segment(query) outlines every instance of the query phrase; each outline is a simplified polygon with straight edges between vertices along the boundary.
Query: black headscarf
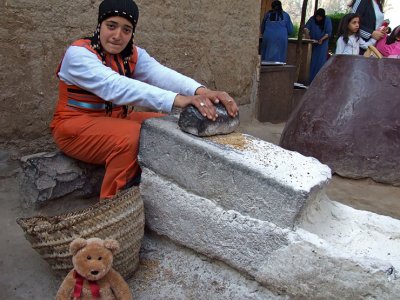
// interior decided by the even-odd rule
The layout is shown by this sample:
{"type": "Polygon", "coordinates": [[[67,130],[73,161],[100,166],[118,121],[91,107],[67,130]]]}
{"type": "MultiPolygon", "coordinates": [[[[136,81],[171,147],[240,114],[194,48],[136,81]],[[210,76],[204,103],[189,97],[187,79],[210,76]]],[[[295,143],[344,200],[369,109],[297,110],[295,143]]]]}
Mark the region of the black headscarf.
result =
{"type": "Polygon", "coordinates": [[[100,40],[100,27],[102,22],[106,19],[112,16],[119,16],[124,18],[128,20],[133,26],[132,37],[125,49],[120,53],[126,65],[129,58],[132,54],[132,50],[134,34],[136,26],[138,21],[139,15],[139,10],[137,4],[132,0],[103,0],[99,6],[98,20],[98,24],[96,29],[91,38],[90,38],[92,47],[99,53],[105,62],[105,55],[104,55],[100,40]]]}
{"type": "MultiPolygon", "coordinates": [[[[98,21],[97,27],[91,38],[90,36],[91,44],[92,48],[100,55],[104,64],[106,63],[106,56],[103,50],[100,39],[100,27],[102,22],[108,18],[113,16],[117,16],[122,17],[126,19],[131,23],[133,28],[132,32],[132,36],[129,42],[125,48],[120,54],[124,62],[123,66],[124,68],[124,72],[120,71],[120,74],[125,76],[130,77],[132,71],[129,67],[128,61],[132,54],[134,33],[135,31],[139,16],[139,10],[137,4],[132,0],[103,0],[99,6],[98,21]]],[[[106,102],[106,114],[111,114],[114,105],[110,102],[106,102]]],[[[125,104],[123,107],[123,114],[126,116],[128,112],[128,108],[125,104]]]]}
{"type": "Polygon", "coordinates": [[[270,15],[270,21],[276,21],[283,20],[283,10],[281,1],[276,0],[272,2],[271,6],[271,10],[269,11],[270,15]]]}
{"type": "Polygon", "coordinates": [[[320,27],[321,31],[324,31],[324,28],[326,16],[325,10],[321,8],[318,8],[314,16],[314,19],[317,25],[320,27]],[[322,19],[323,20],[319,21],[315,18],[318,16],[322,17],[322,19]]]}

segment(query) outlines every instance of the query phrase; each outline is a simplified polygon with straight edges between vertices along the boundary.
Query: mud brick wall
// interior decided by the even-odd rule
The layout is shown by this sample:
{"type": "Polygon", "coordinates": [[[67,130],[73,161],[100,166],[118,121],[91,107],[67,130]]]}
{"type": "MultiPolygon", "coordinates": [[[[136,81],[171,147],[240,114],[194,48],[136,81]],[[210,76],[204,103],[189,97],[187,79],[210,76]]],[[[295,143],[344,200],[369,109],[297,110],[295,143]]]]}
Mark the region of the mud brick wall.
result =
{"type": "MultiPolygon", "coordinates": [[[[1,17],[0,22],[0,76],[0,143],[12,139],[27,141],[49,135],[48,125],[51,119],[57,96],[57,81],[55,75],[55,70],[60,59],[67,46],[77,38],[90,35],[96,26],[97,10],[100,0],[65,1],[57,0],[42,1],[34,0],[7,0],[0,2],[1,17]]],[[[227,90],[242,104],[249,103],[256,87],[256,68],[258,61],[257,51],[260,1],[250,1],[246,2],[222,0],[218,1],[207,0],[199,1],[180,0],[148,1],[138,0],[140,16],[135,43],[144,48],[159,61],[195,79],[212,88],[227,90]]],[[[31,152],[41,151],[33,148],[31,152]]]]}

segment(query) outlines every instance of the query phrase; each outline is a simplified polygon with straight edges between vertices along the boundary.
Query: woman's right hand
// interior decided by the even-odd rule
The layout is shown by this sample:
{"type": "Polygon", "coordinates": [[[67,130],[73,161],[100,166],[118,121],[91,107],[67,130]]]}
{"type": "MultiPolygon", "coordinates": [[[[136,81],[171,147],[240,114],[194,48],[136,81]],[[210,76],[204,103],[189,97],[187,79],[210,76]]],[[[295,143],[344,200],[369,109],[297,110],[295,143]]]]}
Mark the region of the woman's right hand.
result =
{"type": "Polygon", "coordinates": [[[379,30],[376,30],[372,32],[371,37],[375,39],[375,40],[379,40],[383,38],[385,34],[385,33],[379,30]]]}
{"type": "Polygon", "coordinates": [[[175,100],[173,106],[181,108],[184,108],[188,106],[188,105],[192,105],[196,107],[203,116],[206,117],[211,120],[215,121],[218,116],[216,112],[216,109],[213,103],[204,95],[186,96],[180,95],[178,94],[175,98],[175,100]]]}
{"type": "Polygon", "coordinates": [[[196,90],[197,95],[189,96],[177,95],[173,105],[176,107],[184,108],[189,105],[195,106],[203,116],[211,120],[215,121],[218,116],[215,105],[214,104],[221,102],[225,107],[228,113],[232,117],[236,117],[238,113],[238,109],[237,105],[235,101],[228,93],[221,91],[215,91],[204,88],[196,90]]]}

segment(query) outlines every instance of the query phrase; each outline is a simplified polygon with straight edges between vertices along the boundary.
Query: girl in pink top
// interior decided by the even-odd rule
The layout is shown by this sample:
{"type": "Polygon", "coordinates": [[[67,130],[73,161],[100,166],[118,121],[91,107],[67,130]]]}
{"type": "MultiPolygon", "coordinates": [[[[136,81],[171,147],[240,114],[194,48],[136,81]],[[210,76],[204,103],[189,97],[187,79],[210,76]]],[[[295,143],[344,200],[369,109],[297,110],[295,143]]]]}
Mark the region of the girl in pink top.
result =
{"type": "Polygon", "coordinates": [[[383,56],[386,57],[400,58],[400,26],[397,26],[392,32],[390,35],[385,37],[378,41],[376,45],[376,47],[383,56]]]}

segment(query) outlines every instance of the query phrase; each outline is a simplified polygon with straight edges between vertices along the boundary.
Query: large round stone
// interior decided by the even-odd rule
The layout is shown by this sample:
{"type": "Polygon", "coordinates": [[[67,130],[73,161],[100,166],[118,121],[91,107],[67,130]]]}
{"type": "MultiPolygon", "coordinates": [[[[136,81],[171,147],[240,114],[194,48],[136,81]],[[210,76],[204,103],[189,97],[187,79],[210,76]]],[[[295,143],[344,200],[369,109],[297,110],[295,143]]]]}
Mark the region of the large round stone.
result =
{"type": "Polygon", "coordinates": [[[333,172],[345,177],[356,178],[371,178],[376,181],[400,186],[400,60],[384,58],[380,59],[357,56],[336,55],[330,58],[313,82],[304,96],[302,101],[292,113],[281,136],[280,145],[284,148],[297,151],[307,156],[313,156],[331,167],[333,172]]]}

